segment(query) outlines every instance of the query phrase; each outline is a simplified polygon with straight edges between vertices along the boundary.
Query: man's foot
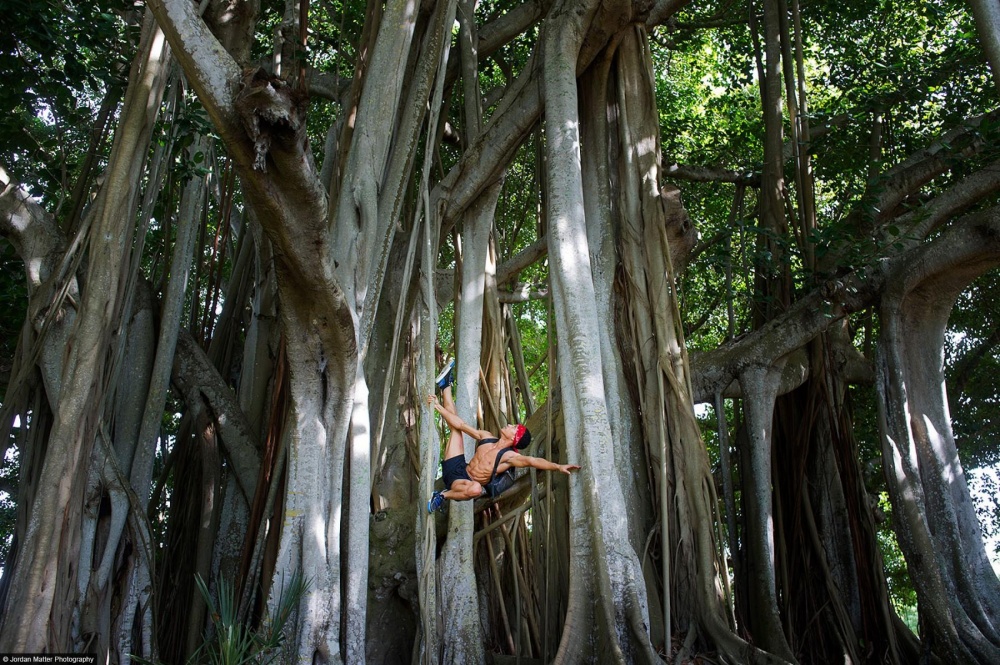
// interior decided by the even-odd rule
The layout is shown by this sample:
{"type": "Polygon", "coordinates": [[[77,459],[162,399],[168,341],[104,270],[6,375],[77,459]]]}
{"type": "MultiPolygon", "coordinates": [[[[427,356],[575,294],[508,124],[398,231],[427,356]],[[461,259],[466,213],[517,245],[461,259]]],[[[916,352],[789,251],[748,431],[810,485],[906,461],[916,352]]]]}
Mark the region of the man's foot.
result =
{"type": "Polygon", "coordinates": [[[445,498],[441,492],[435,491],[427,504],[427,509],[429,513],[433,513],[441,508],[445,502],[445,498]]]}
{"type": "Polygon", "coordinates": [[[435,380],[435,384],[440,391],[453,384],[453,373],[455,361],[451,358],[445,365],[435,380]]]}

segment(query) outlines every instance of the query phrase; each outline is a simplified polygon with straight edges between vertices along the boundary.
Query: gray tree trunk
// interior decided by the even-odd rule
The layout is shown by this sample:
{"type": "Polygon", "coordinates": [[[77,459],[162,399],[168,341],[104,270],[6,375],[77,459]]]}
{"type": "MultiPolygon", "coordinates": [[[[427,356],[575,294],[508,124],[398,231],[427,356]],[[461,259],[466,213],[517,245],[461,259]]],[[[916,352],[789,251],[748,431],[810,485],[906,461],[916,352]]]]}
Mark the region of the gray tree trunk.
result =
{"type": "Polygon", "coordinates": [[[619,85],[617,99],[620,152],[617,178],[622,219],[621,260],[628,282],[628,307],[632,322],[625,336],[634,361],[644,437],[657,481],[661,512],[674,518],[660,528],[670,534],[661,547],[670,553],[670,565],[664,576],[669,579],[665,626],[674,626],[691,639],[704,634],[724,653],[739,661],[749,654],[762,662],[786,662],[750,646],[734,634],[723,595],[725,568],[712,527],[717,520],[714,481],[693,409],[694,397],[676,297],[673,255],[676,251],[681,265],[690,248],[694,232],[675,192],[659,188],[660,161],[658,130],[646,31],[636,28],[619,44],[619,85]]]}
{"type": "Polygon", "coordinates": [[[651,662],[657,660],[649,640],[645,585],[636,551],[630,547],[623,489],[616,473],[604,378],[599,355],[589,351],[601,348],[596,296],[587,233],[581,162],[576,65],[585,28],[597,7],[592,4],[580,11],[555,8],[551,26],[544,35],[544,88],[547,161],[554,167],[547,168],[549,237],[552,289],[557,328],[563,341],[559,346],[560,386],[563,394],[576,396],[563,402],[568,460],[583,467],[579,476],[570,480],[571,533],[570,608],[557,661],[576,662],[580,657],[623,662],[651,662]],[[581,651],[583,626],[595,620],[594,652],[581,651]],[[579,599],[588,589],[599,596],[593,616],[579,599]]]}
{"type": "MultiPolygon", "coordinates": [[[[485,282],[484,278],[490,235],[500,185],[496,184],[479,198],[465,216],[462,249],[462,293],[457,310],[455,403],[460,417],[468,423],[477,423],[480,390],[479,381],[485,282]]],[[[447,539],[441,554],[438,578],[443,618],[443,662],[483,663],[485,658],[480,623],[480,616],[472,553],[472,502],[450,502],[449,507],[449,522],[447,539]]],[[[466,437],[466,460],[470,460],[475,450],[476,442],[466,437]]]]}
{"type": "Polygon", "coordinates": [[[992,71],[995,87],[1000,93],[1000,4],[994,0],[969,0],[974,15],[981,46],[992,71]]]}
{"type": "Polygon", "coordinates": [[[744,456],[745,466],[743,503],[746,511],[748,550],[748,574],[750,589],[749,623],[755,642],[765,649],[794,662],[794,658],[786,640],[778,610],[775,564],[775,542],[772,479],[772,425],[775,401],[780,383],[782,363],[771,367],[750,367],[741,374],[739,380],[743,395],[751,396],[744,400],[748,436],[748,449],[744,456]]]}
{"type": "Polygon", "coordinates": [[[896,516],[895,525],[918,597],[924,647],[948,662],[989,663],[1000,661],[1000,584],[989,563],[953,435],[943,376],[943,348],[948,316],[959,294],[971,281],[1000,262],[1000,209],[994,207],[955,226],[941,237],[905,256],[891,274],[881,308],[882,322],[877,371],[884,468],[896,516]]]}
{"type": "Polygon", "coordinates": [[[113,327],[117,324],[122,263],[127,250],[123,244],[137,205],[138,183],[167,75],[169,52],[151,18],[146,18],[141,49],[133,65],[130,84],[102,192],[93,209],[86,292],[82,293],[73,341],[62,367],[58,405],[31,522],[11,573],[13,582],[6,606],[20,608],[18,613],[7,613],[0,634],[0,649],[10,652],[62,651],[71,648],[70,621],[52,618],[73,610],[75,596],[81,517],[90,453],[95,439],[103,391],[104,363],[113,327]]]}

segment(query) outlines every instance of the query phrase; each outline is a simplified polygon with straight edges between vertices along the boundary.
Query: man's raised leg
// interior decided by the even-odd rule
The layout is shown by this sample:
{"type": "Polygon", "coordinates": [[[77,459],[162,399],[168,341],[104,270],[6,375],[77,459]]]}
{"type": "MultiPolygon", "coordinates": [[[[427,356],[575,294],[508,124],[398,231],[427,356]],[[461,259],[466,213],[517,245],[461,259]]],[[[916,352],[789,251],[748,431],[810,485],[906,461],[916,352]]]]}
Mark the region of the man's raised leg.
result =
{"type": "MultiPolygon", "coordinates": [[[[450,433],[448,442],[445,452],[444,459],[449,459],[456,456],[465,454],[463,434],[460,430],[449,426],[450,433]]],[[[451,386],[448,386],[442,389],[442,406],[448,412],[457,416],[457,409],[452,396],[451,386]]]]}

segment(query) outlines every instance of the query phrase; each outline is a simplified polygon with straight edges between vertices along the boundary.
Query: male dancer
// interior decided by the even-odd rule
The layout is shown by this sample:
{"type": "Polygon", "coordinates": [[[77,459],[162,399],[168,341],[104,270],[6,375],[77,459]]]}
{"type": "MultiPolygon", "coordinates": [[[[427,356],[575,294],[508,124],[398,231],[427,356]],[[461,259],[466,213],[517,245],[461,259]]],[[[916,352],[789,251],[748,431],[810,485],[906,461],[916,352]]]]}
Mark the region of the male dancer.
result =
{"type": "Polygon", "coordinates": [[[435,395],[428,395],[427,402],[443,416],[450,429],[450,436],[442,464],[445,491],[435,491],[427,505],[428,513],[439,509],[446,499],[460,501],[475,499],[486,494],[497,496],[512,483],[509,478],[502,477],[507,470],[516,467],[533,467],[537,469],[557,471],[569,475],[581,467],[573,464],[560,465],[543,458],[522,455],[518,451],[527,447],[531,438],[530,432],[521,424],[510,424],[501,429],[499,438],[488,431],[471,427],[458,416],[451,392],[454,363],[453,359],[442,371],[437,380],[437,386],[441,391],[444,404],[440,403],[435,395]],[[463,433],[477,440],[478,444],[472,460],[465,464],[463,433]]]}

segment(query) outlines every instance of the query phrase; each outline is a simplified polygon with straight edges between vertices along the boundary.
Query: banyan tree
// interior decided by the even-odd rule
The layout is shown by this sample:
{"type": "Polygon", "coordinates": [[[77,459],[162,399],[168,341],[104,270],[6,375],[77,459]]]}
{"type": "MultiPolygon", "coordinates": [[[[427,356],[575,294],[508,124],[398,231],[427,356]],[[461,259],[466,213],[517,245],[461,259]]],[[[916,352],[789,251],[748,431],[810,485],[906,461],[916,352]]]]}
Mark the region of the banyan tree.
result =
{"type": "Polygon", "coordinates": [[[201,663],[225,647],[262,662],[973,663],[1000,663],[1000,590],[963,466],[967,436],[946,377],[958,366],[961,387],[998,355],[989,289],[1000,261],[1000,9],[987,0],[965,3],[628,0],[395,0],[359,2],[292,0],[11,1],[12,33],[0,40],[0,66],[7,76],[0,144],[0,245],[3,261],[2,431],[5,555],[0,582],[0,653],[96,653],[101,662],[201,663]],[[582,466],[577,475],[524,471],[502,495],[426,510],[439,479],[443,431],[426,401],[444,358],[456,358],[455,399],[461,418],[491,432],[520,421],[532,430],[531,454],[582,466]],[[904,622],[887,581],[881,537],[886,509],[918,603],[919,621],[904,622]],[[962,310],[985,334],[949,328],[955,306],[977,303],[962,310]]]}

